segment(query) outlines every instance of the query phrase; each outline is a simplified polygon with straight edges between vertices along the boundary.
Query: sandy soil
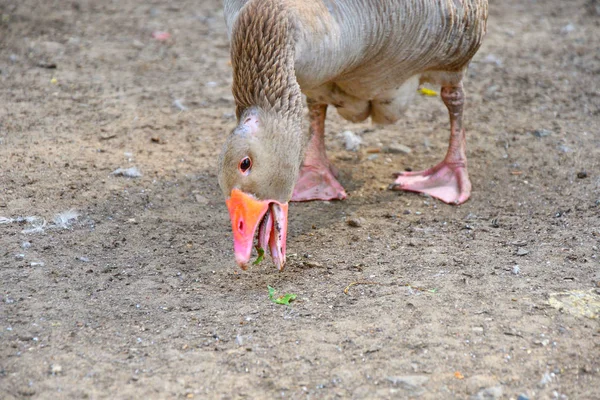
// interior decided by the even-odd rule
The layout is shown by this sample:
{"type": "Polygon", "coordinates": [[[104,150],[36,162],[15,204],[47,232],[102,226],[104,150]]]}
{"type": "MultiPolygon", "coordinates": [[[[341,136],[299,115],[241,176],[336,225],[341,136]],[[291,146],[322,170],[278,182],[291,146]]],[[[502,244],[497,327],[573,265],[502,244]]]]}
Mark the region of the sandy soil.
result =
{"type": "Polygon", "coordinates": [[[344,202],[294,204],[290,208],[289,263],[282,274],[268,261],[244,273],[235,266],[228,216],[216,179],[216,158],[226,134],[235,125],[227,40],[220,1],[181,1],[3,0],[0,8],[0,398],[328,398],[517,399],[600,399],[600,326],[595,306],[600,288],[600,20],[593,1],[491,1],[488,38],[473,62],[466,80],[468,151],[473,189],[472,200],[456,208],[419,195],[386,191],[395,170],[427,168],[443,158],[449,134],[447,113],[440,98],[419,96],[403,121],[384,128],[345,122],[332,109],[328,118],[328,150],[350,195],[344,202]],[[346,129],[362,135],[364,143],[358,152],[346,151],[338,134],[346,129]],[[266,285],[299,296],[289,307],[270,302],[266,285]],[[569,297],[562,292],[586,294],[589,308],[552,307],[569,297]],[[411,147],[410,154],[367,153],[395,142],[411,147]],[[137,167],[143,176],[135,179],[112,175],[114,169],[137,167]],[[166,42],[152,38],[155,30],[172,34],[166,42]],[[347,225],[353,217],[361,222],[359,228],[347,225]]]}

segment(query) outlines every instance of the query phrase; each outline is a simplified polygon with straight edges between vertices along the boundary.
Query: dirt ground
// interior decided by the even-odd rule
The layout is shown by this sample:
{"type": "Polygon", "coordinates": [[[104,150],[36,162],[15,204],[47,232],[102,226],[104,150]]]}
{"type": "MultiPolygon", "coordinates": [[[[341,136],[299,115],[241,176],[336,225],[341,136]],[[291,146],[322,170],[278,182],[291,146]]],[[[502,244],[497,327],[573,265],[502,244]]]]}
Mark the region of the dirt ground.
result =
{"type": "Polygon", "coordinates": [[[235,124],[228,50],[221,2],[215,0],[185,1],[2,0],[0,10],[0,398],[99,398],[356,398],[495,399],[600,399],[600,324],[595,306],[600,288],[600,19],[593,1],[491,0],[487,39],[471,65],[465,84],[468,97],[466,120],[470,174],[474,186],[471,200],[457,208],[420,195],[385,191],[394,171],[430,167],[443,158],[449,134],[448,115],[440,98],[419,96],[403,120],[391,127],[346,123],[331,109],[327,121],[328,150],[350,195],[344,202],[291,204],[287,268],[280,274],[269,260],[243,273],[235,264],[227,211],[216,178],[216,159],[225,137],[235,124]],[[358,152],[346,151],[339,134],[346,129],[361,135],[364,143],[358,152]],[[290,306],[275,304],[268,299],[267,285],[298,297],[290,306]],[[585,294],[589,308],[552,306],[570,297],[564,292],[585,294]],[[410,154],[369,153],[395,142],[410,147],[410,154]],[[113,170],[137,166],[141,178],[115,176],[113,170]],[[152,37],[156,30],[171,33],[165,42],[152,37]],[[347,225],[351,218],[360,220],[359,228],[347,225]]]}

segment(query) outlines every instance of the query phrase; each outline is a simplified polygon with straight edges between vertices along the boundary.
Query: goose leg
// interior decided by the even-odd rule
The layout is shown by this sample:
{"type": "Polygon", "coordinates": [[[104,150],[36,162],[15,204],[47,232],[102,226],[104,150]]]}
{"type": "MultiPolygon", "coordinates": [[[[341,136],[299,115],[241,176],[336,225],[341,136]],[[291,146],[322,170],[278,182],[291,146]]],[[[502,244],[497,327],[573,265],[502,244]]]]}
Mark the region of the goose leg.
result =
{"type": "Polygon", "coordinates": [[[324,138],[324,131],[327,105],[308,101],[310,125],[310,133],[311,137],[307,148],[304,161],[292,197],[291,201],[330,200],[346,198],[346,192],[335,177],[335,171],[328,160],[326,154],[324,138]]]}
{"type": "Polygon", "coordinates": [[[418,172],[403,172],[396,174],[397,180],[389,187],[394,190],[401,190],[425,193],[450,204],[461,204],[469,199],[471,191],[471,184],[467,173],[466,142],[465,133],[462,122],[463,107],[465,98],[461,83],[456,86],[442,86],[441,97],[449,112],[451,129],[450,141],[446,156],[442,162],[432,168],[418,172]]]}

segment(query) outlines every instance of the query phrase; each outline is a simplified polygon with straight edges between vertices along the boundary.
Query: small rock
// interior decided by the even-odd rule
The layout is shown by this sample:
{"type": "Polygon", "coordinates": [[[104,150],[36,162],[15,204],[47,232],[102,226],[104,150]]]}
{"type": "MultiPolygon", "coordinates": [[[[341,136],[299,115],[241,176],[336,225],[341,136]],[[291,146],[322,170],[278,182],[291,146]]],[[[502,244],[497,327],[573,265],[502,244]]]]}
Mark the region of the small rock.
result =
{"type": "Polygon", "coordinates": [[[538,340],[534,340],[533,343],[537,345],[539,345],[545,347],[550,343],[550,341],[549,339],[545,339],[540,341],[538,340]]]}
{"type": "Polygon", "coordinates": [[[519,247],[517,250],[516,254],[519,256],[523,256],[528,254],[529,252],[529,251],[522,247],[519,247]]]}
{"type": "Polygon", "coordinates": [[[469,400],[494,400],[502,398],[503,390],[501,386],[495,386],[493,387],[487,388],[480,391],[476,394],[471,396],[469,400]]]}
{"type": "Polygon", "coordinates": [[[336,156],[337,159],[341,161],[350,161],[355,159],[356,158],[352,155],[350,154],[344,153],[336,156]]]}
{"type": "Polygon", "coordinates": [[[517,400],[530,400],[529,397],[524,394],[520,394],[517,398],[517,400]]]}
{"type": "Polygon", "coordinates": [[[585,171],[581,171],[577,173],[577,178],[582,179],[587,178],[588,176],[587,172],[585,171]]]}
{"type": "MultiPolygon", "coordinates": [[[[55,62],[47,61],[41,61],[37,63],[37,65],[38,67],[46,69],[55,69],[57,68],[57,64],[55,62]]],[[[55,79],[54,77],[53,79],[55,79]]]]}
{"type": "Polygon", "coordinates": [[[16,260],[23,260],[25,256],[24,254],[16,254],[15,257],[16,260]]]}
{"type": "Polygon", "coordinates": [[[323,266],[324,265],[320,263],[315,261],[305,261],[304,260],[303,265],[309,268],[322,268],[323,266]]]}
{"type": "Polygon", "coordinates": [[[549,136],[553,133],[552,131],[545,129],[537,129],[539,130],[535,130],[531,133],[536,137],[541,138],[549,136]]]}
{"type": "Polygon", "coordinates": [[[32,387],[28,386],[22,386],[17,389],[17,393],[22,396],[25,397],[32,397],[36,394],[36,390],[32,387]]]}
{"type": "Polygon", "coordinates": [[[377,154],[372,154],[368,156],[367,159],[367,160],[371,161],[376,159],[380,156],[377,154]]]}
{"type": "Polygon", "coordinates": [[[351,131],[348,130],[341,133],[342,136],[346,150],[351,151],[357,151],[362,143],[362,138],[351,131]]]}
{"type": "Polygon", "coordinates": [[[205,197],[199,194],[195,194],[194,197],[197,203],[204,204],[208,204],[209,202],[208,198],[205,197]]]}
{"type": "Polygon", "coordinates": [[[482,327],[478,326],[476,327],[472,327],[472,331],[478,333],[482,333],[484,332],[484,328],[482,327]]]}
{"type": "Polygon", "coordinates": [[[364,219],[359,217],[354,217],[347,220],[347,224],[352,227],[361,227],[364,221],[364,219]]]}
{"type": "Polygon", "coordinates": [[[63,370],[61,365],[57,364],[51,364],[49,369],[49,373],[52,375],[56,375],[61,374],[63,370]]]}
{"type": "Polygon", "coordinates": [[[570,23],[561,28],[561,33],[563,34],[567,34],[572,32],[575,31],[575,27],[573,23],[570,23]]]}
{"type": "Polygon", "coordinates": [[[132,46],[137,49],[143,49],[145,47],[144,43],[136,39],[135,38],[132,42],[132,46]]]}
{"type": "Polygon", "coordinates": [[[430,379],[426,376],[412,375],[406,376],[391,376],[387,377],[387,380],[396,386],[399,386],[406,391],[410,392],[410,394],[414,396],[418,396],[425,392],[425,390],[422,386],[430,379]]]}
{"type": "Polygon", "coordinates": [[[43,267],[45,265],[44,262],[31,262],[30,265],[32,267],[43,267]]]}
{"type": "Polygon", "coordinates": [[[21,246],[23,249],[27,249],[31,247],[31,243],[27,241],[23,242],[21,246]]]}
{"type": "Polygon", "coordinates": [[[401,144],[395,143],[393,143],[383,149],[385,153],[396,154],[407,154],[411,153],[412,150],[407,146],[401,144]]]}
{"type": "Polygon", "coordinates": [[[511,272],[515,275],[521,274],[520,273],[520,269],[519,265],[516,265],[512,267],[512,271],[511,272]]]}

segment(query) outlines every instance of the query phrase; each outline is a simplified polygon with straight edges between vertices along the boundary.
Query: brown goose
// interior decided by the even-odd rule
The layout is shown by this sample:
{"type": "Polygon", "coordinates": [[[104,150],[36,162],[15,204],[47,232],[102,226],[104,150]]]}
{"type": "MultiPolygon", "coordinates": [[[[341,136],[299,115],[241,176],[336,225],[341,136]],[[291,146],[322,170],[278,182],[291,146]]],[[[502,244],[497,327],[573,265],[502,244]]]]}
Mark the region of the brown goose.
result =
{"type": "Polygon", "coordinates": [[[479,48],[486,30],[488,0],[224,0],[224,11],[231,41],[231,56],[233,71],[233,88],[238,124],[225,143],[219,162],[219,183],[226,198],[232,224],[236,260],[244,270],[250,257],[255,234],[258,228],[258,248],[269,248],[275,265],[281,270],[285,263],[288,201],[344,199],[346,193],[335,177],[324,148],[324,124],[328,104],[334,105],[342,116],[351,121],[362,121],[370,116],[375,123],[393,123],[399,119],[420,83],[427,82],[441,86],[441,97],[450,112],[450,144],[445,158],[437,165],[421,172],[399,173],[391,189],[426,193],[447,203],[460,204],[469,199],[471,187],[468,175],[462,114],[465,98],[462,85],[463,76],[469,62],[479,48]],[[302,129],[302,92],[307,96],[310,126],[308,131],[302,129]]]}

